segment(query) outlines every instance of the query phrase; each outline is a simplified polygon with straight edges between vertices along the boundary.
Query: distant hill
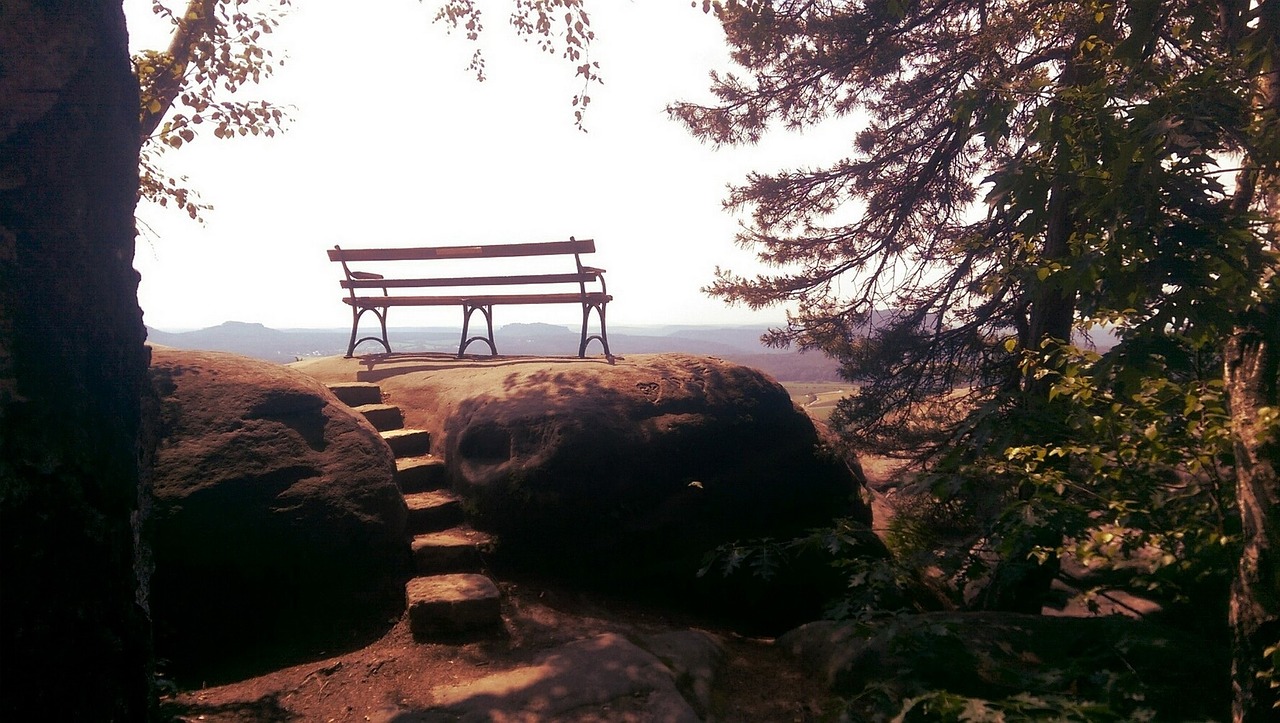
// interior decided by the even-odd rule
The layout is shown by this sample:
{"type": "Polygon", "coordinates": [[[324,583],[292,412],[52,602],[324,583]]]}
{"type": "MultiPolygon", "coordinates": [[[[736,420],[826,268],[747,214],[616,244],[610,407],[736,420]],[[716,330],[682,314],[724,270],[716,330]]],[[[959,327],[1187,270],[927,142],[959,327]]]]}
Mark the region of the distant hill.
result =
{"type": "MultiPolygon", "coordinates": [[[[758,339],[768,330],[765,326],[688,326],[614,327],[610,334],[610,348],[614,354],[682,353],[718,357],[764,371],[780,381],[841,381],[836,362],[820,354],[774,349],[763,346],[758,339]]],[[[178,348],[224,351],[285,364],[303,358],[345,354],[350,331],[339,329],[272,329],[261,324],[230,321],[214,327],[188,332],[169,332],[148,328],[148,339],[155,343],[178,348]]],[[[577,353],[579,330],[545,323],[521,323],[502,326],[494,334],[502,355],[553,356],[570,356],[577,353]]],[[[459,342],[460,328],[392,328],[390,336],[395,352],[455,353],[459,342]]],[[[1117,341],[1108,330],[1095,329],[1090,340],[1077,339],[1077,343],[1091,344],[1104,351],[1117,341]]],[[[377,344],[365,343],[357,351],[369,353],[381,350],[377,344]]],[[[483,343],[471,345],[469,352],[479,354],[488,352],[483,343]]],[[[600,345],[593,341],[588,353],[599,354],[600,345]]]]}
{"type": "MultiPolygon", "coordinates": [[[[613,354],[682,353],[717,357],[759,369],[783,381],[838,381],[837,364],[823,355],[765,348],[758,340],[767,327],[627,327],[610,330],[610,347],[613,354]]],[[[179,348],[224,351],[285,364],[306,357],[339,355],[345,353],[350,331],[338,329],[308,330],[271,329],[261,324],[230,321],[217,326],[194,331],[169,332],[148,328],[148,339],[154,343],[179,348]]],[[[494,332],[500,353],[508,355],[567,356],[577,353],[579,331],[568,327],[539,323],[505,325],[494,332]]],[[[442,328],[391,329],[390,336],[395,352],[456,353],[461,330],[442,328]]],[[[473,344],[468,351],[481,354],[488,350],[484,344],[473,344]]],[[[368,342],[356,351],[373,352],[381,348],[368,342]]],[[[592,342],[589,353],[599,353],[599,342],[592,342]]]]}
{"type": "Polygon", "coordinates": [[[230,321],[217,326],[193,331],[167,332],[147,327],[148,340],[154,343],[184,349],[197,349],[230,352],[261,359],[283,363],[288,363],[307,356],[324,356],[344,353],[350,332],[339,330],[280,330],[269,328],[261,324],[230,321]]]}

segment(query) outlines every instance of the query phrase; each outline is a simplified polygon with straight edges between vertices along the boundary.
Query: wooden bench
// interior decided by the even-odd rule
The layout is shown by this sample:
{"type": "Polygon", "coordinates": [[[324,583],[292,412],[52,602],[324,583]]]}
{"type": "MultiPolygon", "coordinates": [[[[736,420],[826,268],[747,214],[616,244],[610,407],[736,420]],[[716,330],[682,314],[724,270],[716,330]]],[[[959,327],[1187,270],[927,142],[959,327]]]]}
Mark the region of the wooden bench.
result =
{"type": "Polygon", "coordinates": [[[606,356],[611,358],[605,327],[606,304],[613,298],[606,291],[602,269],[582,265],[581,255],[595,252],[594,239],[577,240],[571,237],[568,241],[488,245],[394,248],[343,249],[337,246],[328,251],[329,260],[341,263],[345,277],[340,283],[349,295],[342,300],[352,307],[353,325],[346,357],[351,358],[356,347],[366,341],[376,341],[391,353],[387,332],[387,315],[391,307],[434,306],[461,306],[463,313],[462,335],[458,353],[460,359],[472,342],[483,341],[488,345],[492,356],[497,354],[493,331],[493,306],[507,304],[581,304],[582,326],[578,356],[583,357],[590,341],[599,340],[606,356]],[[462,274],[436,277],[412,276],[390,278],[383,273],[353,270],[349,264],[363,263],[380,264],[380,270],[390,267],[421,269],[424,264],[409,265],[401,262],[467,261],[448,265],[452,270],[464,266],[468,272],[476,265],[471,260],[523,257],[573,256],[575,270],[561,273],[529,273],[499,276],[462,274]],[[382,335],[357,338],[362,315],[370,312],[378,319],[382,335]],[[488,336],[467,336],[473,314],[478,311],[484,316],[488,336]],[[590,315],[595,310],[599,324],[599,334],[588,334],[590,315]],[[599,291],[588,290],[588,284],[599,283],[599,291]],[[533,292],[548,287],[554,291],[549,293],[533,292]]]}

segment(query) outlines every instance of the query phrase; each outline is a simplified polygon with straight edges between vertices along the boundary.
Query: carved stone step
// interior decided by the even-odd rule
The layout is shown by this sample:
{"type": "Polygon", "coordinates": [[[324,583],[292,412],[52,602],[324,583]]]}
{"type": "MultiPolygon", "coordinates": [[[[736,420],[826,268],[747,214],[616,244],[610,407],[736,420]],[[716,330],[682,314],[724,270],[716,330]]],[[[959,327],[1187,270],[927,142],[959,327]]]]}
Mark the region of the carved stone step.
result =
{"type": "Polygon", "coordinates": [[[474,574],[450,574],[413,578],[405,585],[410,628],[416,639],[438,635],[446,636],[498,626],[502,622],[500,612],[500,596],[497,586],[486,576],[474,574]]]}
{"type": "Polygon", "coordinates": [[[442,459],[431,455],[401,458],[396,460],[396,467],[395,480],[403,494],[426,491],[445,487],[447,483],[447,476],[446,465],[442,459]]]}
{"type": "Polygon", "coordinates": [[[408,528],[411,534],[425,534],[447,529],[463,522],[465,517],[460,498],[449,490],[435,490],[431,491],[407,494],[403,497],[408,508],[408,528]]]}
{"type": "Polygon", "coordinates": [[[483,567],[482,552],[492,546],[492,537],[485,533],[464,527],[457,527],[441,531],[415,536],[411,545],[415,568],[419,574],[425,575],[456,572],[477,571],[483,567]]]}
{"type": "Polygon", "coordinates": [[[431,441],[429,431],[408,429],[395,429],[381,432],[381,436],[388,444],[397,458],[419,456],[429,454],[431,441]]]}
{"type": "Polygon", "coordinates": [[[361,414],[379,431],[388,431],[403,428],[403,414],[401,408],[395,405],[379,403],[377,404],[367,404],[354,407],[355,411],[361,414]]]}
{"type": "Polygon", "coordinates": [[[349,406],[354,407],[371,404],[382,404],[382,393],[379,385],[365,382],[345,382],[328,384],[329,390],[341,401],[349,406]]]}

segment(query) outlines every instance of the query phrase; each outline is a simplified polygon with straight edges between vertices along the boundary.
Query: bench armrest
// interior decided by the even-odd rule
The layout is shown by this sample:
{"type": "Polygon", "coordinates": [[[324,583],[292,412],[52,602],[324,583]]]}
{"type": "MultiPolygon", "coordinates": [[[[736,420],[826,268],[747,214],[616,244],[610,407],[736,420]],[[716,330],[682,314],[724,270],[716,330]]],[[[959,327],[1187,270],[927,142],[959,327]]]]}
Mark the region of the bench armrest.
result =
{"type": "MultiPolygon", "coordinates": [[[[580,272],[587,274],[594,275],[595,281],[599,283],[600,287],[600,293],[607,294],[607,289],[604,277],[605,270],[597,267],[584,266],[580,266],[580,272]]],[[[585,283],[582,287],[585,293],[585,283]]]]}
{"type": "Polygon", "coordinates": [[[379,280],[384,278],[384,276],[380,274],[370,272],[352,271],[350,275],[352,279],[365,280],[379,280]]]}

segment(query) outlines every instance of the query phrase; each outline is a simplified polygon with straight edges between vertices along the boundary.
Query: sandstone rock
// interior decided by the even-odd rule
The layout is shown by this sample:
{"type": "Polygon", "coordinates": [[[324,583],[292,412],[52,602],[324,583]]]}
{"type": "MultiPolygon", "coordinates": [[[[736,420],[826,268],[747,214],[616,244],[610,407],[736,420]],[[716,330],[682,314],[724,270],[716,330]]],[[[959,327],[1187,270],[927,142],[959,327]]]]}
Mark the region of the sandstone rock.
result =
{"type": "MultiPolygon", "coordinates": [[[[433,452],[445,458],[455,490],[465,497],[475,526],[498,536],[497,561],[591,585],[664,592],[669,598],[692,595],[712,582],[694,579],[706,553],[721,544],[767,536],[782,540],[846,514],[869,524],[870,511],[859,499],[860,479],[846,464],[823,451],[812,421],[794,406],[786,390],[759,371],[711,358],[668,354],[631,356],[610,364],[601,359],[526,358],[462,359],[425,354],[302,362],[295,367],[325,380],[354,379],[379,383],[390,401],[404,409],[407,426],[432,431],[433,452]]],[[[747,583],[716,592],[723,609],[745,609],[817,599],[812,575],[805,573],[768,592],[746,593],[747,583]]]]}
{"type": "Polygon", "coordinates": [[[1020,694],[1055,695],[1104,703],[1124,715],[1136,708],[1154,709],[1158,720],[1211,720],[1225,716],[1229,690],[1225,649],[1218,643],[1155,624],[1121,617],[1071,618],[988,612],[974,613],[943,612],[895,617],[875,623],[821,621],[804,625],[778,638],[777,645],[797,657],[808,674],[824,682],[834,693],[855,698],[870,686],[897,703],[929,690],[944,690],[993,701],[1020,694]]]}
{"type": "Polygon", "coordinates": [[[150,535],[155,561],[151,600],[159,655],[179,669],[205,666],[223,658],[246,659],[263,646],[302,646],[317,636],[381,625],[403,602],[402,586],[409,567],[405,504],[392,479],[395,467],[391,452],[369,423],[338,402],[320,383],[289,368],[222,353],[154,349],[151,374],[160,402],[150,535]]]}
{"type": "Polygon", "coordinates": [[[451,635],[500,625],[500,593],[493,581],[484,575],[461,573],[415,577],[406,584],[406,591],[410,628],[415,636],[426,637],[439,634],[451,635]]]}
{"type": "Polygon", "coordinates": [[[436,709],[415,714],[402,712],[395,721],[434,721],[453,720],[476,721],[662,721],[666,723],[696,723],[700,718],[678,690],[672,673],[658,658],[619,635],[610,633],[564,645],[539,657],[531,665],[498,673],[462,685],[436,688],[432,693],[436,709]]]}
{"type": "Polygon", "coordinates": [[[475,530],[463,527],[456,527],[445,530],[414,536],[411,547],[415,568],[421,575],[446,572],[457,572],[483,568],[483,554],[491,550],[493,543],[491,536],[475,530]]]}
{"type": "Polygon", "coordinates": [[[693,630],[682,630],[643,636],[638,641],[639,645],[660,659],[674,675],[677,687],[702,719],[709,718],[713,703],[713,687],[727,660],[727,653],[722,641],[716,636],[703,631],[693,630]]]}

